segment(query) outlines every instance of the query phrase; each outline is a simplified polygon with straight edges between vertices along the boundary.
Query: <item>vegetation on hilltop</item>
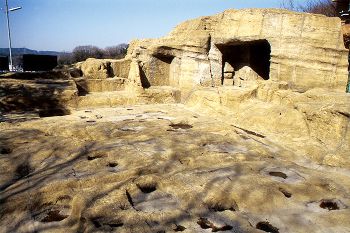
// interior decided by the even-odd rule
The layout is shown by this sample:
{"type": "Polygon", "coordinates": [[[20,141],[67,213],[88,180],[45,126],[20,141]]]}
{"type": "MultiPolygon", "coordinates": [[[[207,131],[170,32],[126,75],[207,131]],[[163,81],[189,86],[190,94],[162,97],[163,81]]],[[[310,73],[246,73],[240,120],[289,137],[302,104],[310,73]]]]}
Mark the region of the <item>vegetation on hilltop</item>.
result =
{"type": "MultiPolygon", "coordinates": [[[[120,59],[126,56],[127,48],[128,48],[128,44],[123,43],[118,45],[106,47],[107,48],[102,49],[96,46],[88,45],[82,46],[78,46],[74,48],[72,52],[67,52],[45,51],[41,51],[33,50],[25,48],[12,48],[13,61],[15,66],[22,66],[23,62],[22,57],[24,54],[47,55],[53,55],[58,56],[58,61],[59,65],[69,65],[78,62],[86,60],[87,58],[112,59],[120,59]]],[[[0,56],[9,56],[9,52],[8,48],[0,48],[0,56]]]]}
{"type": "Polygon", "coordinates": [[[338,12],[336,10],[335,4],[330,0],[309,0],[307,1],[303,4],[299,4],[294,1],[296,0],[285,0],[281,3],[281,7],[287,9],[295,11],[306,12],[308,13],[321,14],[329,17],[333,17],[338,16],[338,12]]]}

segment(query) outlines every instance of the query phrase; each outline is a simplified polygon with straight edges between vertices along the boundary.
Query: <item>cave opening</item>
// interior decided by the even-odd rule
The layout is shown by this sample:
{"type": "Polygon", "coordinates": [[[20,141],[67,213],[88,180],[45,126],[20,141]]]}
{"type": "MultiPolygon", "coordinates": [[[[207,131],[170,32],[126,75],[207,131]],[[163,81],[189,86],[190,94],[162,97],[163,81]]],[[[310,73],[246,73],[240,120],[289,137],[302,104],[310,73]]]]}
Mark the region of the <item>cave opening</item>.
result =
{"type": "Polygon", "coordinates": [[[266,40],[257,40],[253,41],[242,41],[225,44],[216,45],[222,54],[222,84],[225,85],[229,84],[230,85],[241,86],[241,84],[247,81],[251,81],[256,79],[260,79],[267,80],[270,78],[270,70],[271,48],[270,43],[266,40]]]}

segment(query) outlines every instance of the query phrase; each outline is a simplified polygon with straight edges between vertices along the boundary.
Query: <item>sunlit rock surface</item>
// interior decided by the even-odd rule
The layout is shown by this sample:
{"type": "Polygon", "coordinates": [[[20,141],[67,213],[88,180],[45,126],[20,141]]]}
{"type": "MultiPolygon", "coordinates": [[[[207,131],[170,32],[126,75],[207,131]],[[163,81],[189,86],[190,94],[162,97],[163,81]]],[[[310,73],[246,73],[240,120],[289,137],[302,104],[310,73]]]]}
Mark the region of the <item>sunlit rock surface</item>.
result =
{"type": "MultiPolygon", "coordinates": [[[[276,230],[272,232],[346,232],[350,229],[349,190],[349,165],[343,168],[329,166],[305,156],[301,147],[306,146],[301,139],[297,147],[285,145],[283,140],[272,134],[268,136],[235,125],[230,116],[218,117],[181,105],[141,105],[122,108],[104,108],[76,111],[68,116],[39,119],[15,124],[3,123],[0,130],[1,146],[1,207],[0,212],[1,232],[154,232],[184,229],[188,232],[214,232],[224,228],[231,232],[261,232],[256,229],[268,227],[276,230]]],[[[319,154],[325,159],[326,154],[319,154]]]]}
{"type": "Polygon", "coordinates": [[[106,60],[90,59],[62,72],[2,75],[0,81],[0,232],[180,232],[285,232],[289,233],[324,232],[344,233],[350,231],[350,95],[345,93],[347,78],[347,51],[344,47],[339,19],[285,11],[252,9],[248,10],[229,10],[217,15],[188,21],[178,26],[166,37],[154,40],[140,40],[131,42],[126,58],[121,60],[106,60]]]}

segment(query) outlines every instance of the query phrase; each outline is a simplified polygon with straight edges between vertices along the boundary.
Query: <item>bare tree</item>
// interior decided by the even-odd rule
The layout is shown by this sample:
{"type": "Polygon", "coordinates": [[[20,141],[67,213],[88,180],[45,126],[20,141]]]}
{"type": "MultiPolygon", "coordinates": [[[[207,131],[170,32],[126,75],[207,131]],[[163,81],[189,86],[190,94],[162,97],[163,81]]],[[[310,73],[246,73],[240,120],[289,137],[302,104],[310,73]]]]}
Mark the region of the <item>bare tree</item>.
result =
{"type": "Polygon", "coordinates": [[[60,53],[58,57],[58,64],[61,65],[69,65],[73,63],[73,54],[68,52],[62,52],[64,53],[60,53]]]}
{"type": "Polygon", "coordinates": [[[336,11],[336,7],[334,3],[330,0],[308,0],[306,3],[302,4],[298,4],[293,0],[284,0],[281,4],[281,8],[283,8],[295,11],[311,13],[317,14],[321,14],[329,17],[333,17],[338,16],[338,12],[336,11]]]}
{"type": "Polygon", "coordinates": [[[103,50],[95,46],[89,45],[85,46],[78,46],[74,49],[72,53],[73,55],[73,62],[78,62],[83,61],[89,58],[96,58],[100,59],[103,58],[104,54],[103,50]]]}
{"type": "Polygon", "coordinates": [[[117,59],[124,58],[126,54],[128,46],[128,44],[123,44],[125,43],[114,46],[106,47],[104,50],[104,57],[106,58],[110,58],[117,59]]]}

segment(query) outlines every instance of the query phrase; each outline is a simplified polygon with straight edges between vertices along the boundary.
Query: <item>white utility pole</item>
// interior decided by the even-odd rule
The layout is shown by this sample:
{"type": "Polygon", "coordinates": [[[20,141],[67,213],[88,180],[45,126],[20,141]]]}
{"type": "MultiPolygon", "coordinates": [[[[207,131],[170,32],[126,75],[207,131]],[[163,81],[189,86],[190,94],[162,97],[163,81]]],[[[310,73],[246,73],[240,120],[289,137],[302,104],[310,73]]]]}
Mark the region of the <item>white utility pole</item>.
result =
{"type": "Polygon", "coordinates": [[[13,71],[13,65],[12,52],[12,48],[11,35],[10,24],[9,13],[13,11],[15,11],[21,9],[21,7],[10,8],[9,10],[8,4],[8,0],[5,0],[6,10],[5,8],[6,13],[7,23],[8,36],[9,50],[10,61],[9,68],[10,71],[13,71]]]}

